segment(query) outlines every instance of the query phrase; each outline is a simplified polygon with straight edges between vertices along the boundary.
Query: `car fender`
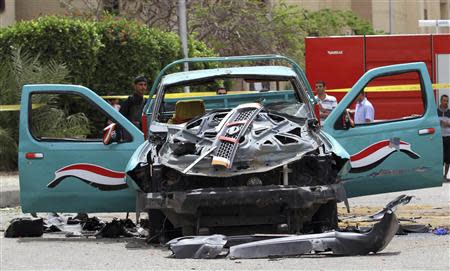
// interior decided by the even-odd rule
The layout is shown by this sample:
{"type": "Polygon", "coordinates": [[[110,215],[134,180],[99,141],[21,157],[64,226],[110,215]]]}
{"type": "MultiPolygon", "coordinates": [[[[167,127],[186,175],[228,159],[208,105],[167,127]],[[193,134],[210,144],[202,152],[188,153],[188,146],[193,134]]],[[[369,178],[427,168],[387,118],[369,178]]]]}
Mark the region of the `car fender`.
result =
{"type": "Polygon", "coordinates": [[[149,151],[151,147],[151,143],[150,142],[146,140],[137,148],[131,157],[125,169],[126,175],[126,181],[128,185],[138,191],[142,191],[141,190],[134,180],[132,175],[129,174],[135,169],[143,164],[147,164],[148,163],[147,158],[147,154],[149,151]]]}

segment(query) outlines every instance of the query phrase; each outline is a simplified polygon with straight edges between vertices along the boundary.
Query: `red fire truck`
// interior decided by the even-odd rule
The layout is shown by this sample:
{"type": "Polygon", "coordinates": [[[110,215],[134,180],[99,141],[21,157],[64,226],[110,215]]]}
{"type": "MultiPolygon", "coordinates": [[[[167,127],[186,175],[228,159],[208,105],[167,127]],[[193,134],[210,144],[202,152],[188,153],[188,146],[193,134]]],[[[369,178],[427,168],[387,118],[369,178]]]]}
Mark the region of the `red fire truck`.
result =
{"type": "MultiPolygon", "coordinates": [[[[329,94],[335,96],[339,101],[360,77],[366,71],[380,66],[412,62],[422,62],[426,63],[431,79],[435,86],[437,98],[443,94],[450,95],[450,34],[421,34],[419,35],[393,35],[310,37],[306,39],[306,51],[305,56],[306,74],[310,84],[313,88],[316,81],[323,80],[326,84],[329,94]]],[[[419,114],[423,113],[422,102],[422,95],[420,95],[420,78],[416,78],[414,74],[403,74],[399,75],[386,76],[377,81],[372,83],[366,91],[368,99],[372,102],[376,110],[376,119],[382,119],[398,118],[407,115],[419,114]]]]}

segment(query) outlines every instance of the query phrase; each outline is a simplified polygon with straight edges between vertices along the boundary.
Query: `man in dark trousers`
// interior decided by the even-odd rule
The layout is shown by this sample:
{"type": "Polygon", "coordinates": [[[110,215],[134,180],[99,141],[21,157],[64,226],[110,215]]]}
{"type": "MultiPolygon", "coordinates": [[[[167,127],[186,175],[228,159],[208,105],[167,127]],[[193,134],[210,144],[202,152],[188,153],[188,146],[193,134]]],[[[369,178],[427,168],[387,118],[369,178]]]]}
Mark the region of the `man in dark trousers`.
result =
{"type": "Polygon", "coordinates": [[[143,108],[145,104],[144,95],[147,89],[147,79],[143,76],[139,76],[134,79],[134,91],[133,95],[129,96],[121,105],[119,112],[123,115],[135,125],[139,128],[141,128],[141,117],[143,108]]]}
{"type": "Polygon", "coordinates": [[[450,180],[446,178],[449,171],[450,159],[450,109],[448,108],[449,96],[444,94],[440,98],[440,103],[437,111],[440,121],[441,128],[441,132],[443,139],[443,151],[444,171],[444,181],[450,182],[450,180]]]}

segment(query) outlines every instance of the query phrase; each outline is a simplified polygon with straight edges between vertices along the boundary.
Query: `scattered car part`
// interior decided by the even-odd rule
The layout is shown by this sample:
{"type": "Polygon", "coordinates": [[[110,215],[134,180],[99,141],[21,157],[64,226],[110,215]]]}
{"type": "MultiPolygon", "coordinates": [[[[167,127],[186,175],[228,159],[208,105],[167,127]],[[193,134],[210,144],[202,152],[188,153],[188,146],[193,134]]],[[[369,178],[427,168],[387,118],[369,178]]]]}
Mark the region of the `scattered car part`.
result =
{"type": "Polygon", "coordinates": [[[174,258],[214,258],[213,255],[217,256],[224,251],[224,250],[236,245],[270,239],[293,236],[291,235],[269,234],[237,235],[239,236],[228,236],[216,234],[217,235],[203,236],[193,236],[179,237],[171,240],[166,244],[173,253],[174,258]]]}
{"type": "Polygon", "coordinates": [[[130,232],[129,227],[135,224],[128,219],[124,220],[119,220],[115,218],[110,222],[105,224],[105,226],[95,235],[99,237],[112,238],[116,238],[121,236],[128,237],[134,237],[133,233],[130,232]]]}
{"type": "Polygon", "coordinates": [[[330,251],[336,255],[365,255],[372,252],[377,253],[386,247],[398,230],[399,224],[395,213],[391,211],[387,211],[382,219],[374,225],[372,229],[366,233],[340,232],[335,231],[317,234],[297,235],[293,235],[282,237],[278,235],[264,235],[259,238],[268,238],[268,240],[252,241],[256,237],[227,237],[223,235],[200,236],[180,237],[172,240],[167,243],[175,258],[215,258],[222,252],[228,241],[227,239],[236,241],[237,238],[242,244],[234,245],[230,246],[228,257],[233,259],[242,258],[258,258],[275,257],[296,256],[304,254],[327,252],[330,251]]]}
{"type": "Polygon", "coordinates": [[[296,235],[255,235],[233,236],[227,237],[223,235],[199,236],[182,237],[173,239],[167,243],[175,258],[213,258],[221,253],[224,248],[229,248],[228,258],[254,258],[277,257],[294,256],[314,253],[331,252],[335,255],[366,255],[370,253],[376,253],[382,250],[387,246],[399,229],[399,222],[394,211],[399,204],[408,204],[412,196],[401,195],[387,204],[383,210],[376,213],[377,217],[381,219],[370,229],[361,231],[357,228],[352,230],[340,231],[334,231],[316,234],[296,235]]]}
{"type": "Polygon", "coordinates": [[[136,230],[139,235],[139,237],[147,237],[149,236],[149,232],[145,229],[141,227],[138,227],[137,230],[136,230]]]}
{"type": "Polygon", "coordinates": [[[230,248],[230,247],[242,244],[247,243],[265,240],[277,238],[288,237],[293,235],[289,234],[253,234],[251,235],[246,235],[228,236],[226,237],[227,241],[227,242],[224,247],[226,248],[230,248]]]}
{"type": "Polygon", "coordinates": [[[331,232],[319,234],[311,234],[295,236],[255,242],[230,247],[229,258],[255,258],[294,256],[304,254],[325,252],[330,251],[337,255],[365,255],[372,252],[375,253],[385,248],[392,239],[398,229],[398,221],[395,213],[391,211],[387,211],[381,221],[375,224],[369,232],[365,233],[331,232]]]}
{"type": "MultiPolygon", "coordinates": [[[[378,221],[383,218],[385,213],[389,211],[395,211],[396,209],[399,205],[405,205],[409,203],[410,201],[414,196],[410,196],[402,194],[391,201],[382,209],[379,211],[371,215],[365,216],[359,216],[343,217],[342,220],[350,221],[355,222],[371,222],[378,221]]],[[[403,219],[398,219],[401,220],[403,219]]]]}
{"type": "Polygon", "coordinates": [[[8,227],[5,232],[4,237],[8,238],[25,237],[38,237],[42,236],[43,232],[43,218],[36,218],[22,217],[20,218],[16,218],[12,219],[8,227]]]}
{"type": "Polygon", "coordinates": [[[75,218],[75,220],[70,217],[64,216],[60,216],[56,213],[52,213],[48,215],[48,216],[44,221],[44,225],[46,229],[47,232],[55,231],[59,231],[67,233],[75,234],[80,234],[82,230],[82,227],[79,220],[75,218]]]}
{"type": "Polygon", "coordinates": [[[409,203],[410,201],[414,196],[408,196],[403,194],[401,195],[400,195],[393,200],[388,203],[383,209],[374,214],[368,217],[374,220],[379,220],[383,218],[385,213],[388,211],[395,211],[398,205],[405,205],[409,203]]]}
{"type": "Polygon", "coordinates": [[[191,169],[199,162],[208,155],[212,153],[216,148],[216,146],[213,146],[201,155],[191,164],[185,169],[183,170],[183,174],[186,174],[191,169]]]}
{"type": "Polygon", "coordinates": [[[95,217],[89,217],[84,221],[81,222],[82,226],[84,231],[97,231],[101,229],[105,226],[105,222],[101,221],[98,217],[94,216],[95,217]]]}
{"type": "Polygon", "coordinates": [[[224,246],[227,242],[225,235],[215,234],[217,235],[203,236],[189,236],[176,238],[168,242],[169,249],[173,252],[174,257],[182,259],[186,258],[203,259],[209,259],[216,258],[223,250],[224,246]]]}
{"type": "Polygon", "coordinates": [[[397,233],[397,235],[405,235],[409,233],[426,233],[430,232],[431,225],[415,224],[400,224],[397,233]]]}

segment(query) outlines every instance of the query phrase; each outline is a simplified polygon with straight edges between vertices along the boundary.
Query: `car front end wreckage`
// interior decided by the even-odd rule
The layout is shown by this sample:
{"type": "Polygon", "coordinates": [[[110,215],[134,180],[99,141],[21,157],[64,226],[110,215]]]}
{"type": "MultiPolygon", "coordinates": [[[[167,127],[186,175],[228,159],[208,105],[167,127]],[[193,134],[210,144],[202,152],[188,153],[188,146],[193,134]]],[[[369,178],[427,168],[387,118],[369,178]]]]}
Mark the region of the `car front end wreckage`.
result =
{"type": "Polygon", "coordinates": [[[319,232],[337,227],[337,203],[346,199],[345,190],[339,178],[350,170],[349,155],[336,140],[323,131],[314,112],[315,98],[300,67],[293,61],[281,56],[253,56],[246,57],[184,59],[172,64],[216,62],[258,62],[255,66],[232,66],[173,73],[162,76],[171,66],[166,67],[157,78],[151,93],[153,97],[145,111],[150,120],[147,140],[134,154],[127,166],[126,172],[129,177],[129,184],[138,190],[138,209],[148,212],[156,234],[172,229],[181,229],[183,236],[201,233],[222,233],[235,230],[248,233],[263,232],[319,232]],[[210,91],[228,85],[228,94],[222,95],[210,91]],[[276,61],[287,62],[287,66],[259,66],[263,61],[273,65],[276,61]]]}
{"type": "Polygon", "coordinates": [[[333,151],[333,146],[314,119],[297,118],[266,108],[257,102],[238,106],[230,110],[218,110],[209,112],[182,125],[163,125],[158,123],[151,125],[149,139],[141,149],[135,166],[127,173],[135,182],[140,192],[139,201],[143,209],[149,212],[150,220],[154,221],[155,234],[166,227],[182,229],[183,235],[197,234],[204,229],[209,233],[222,233],[233,228],[239,228],[245,232],[306,232],[337,228],[337,214],[336,203],[346,199],[344,188],[338,176],[348,170],[348,156],[337,156],[333,151]],[[162,219],[166,222],[155,222],[162,219]],[[167,219],[171,225],[167,227],[167,219]]]}

